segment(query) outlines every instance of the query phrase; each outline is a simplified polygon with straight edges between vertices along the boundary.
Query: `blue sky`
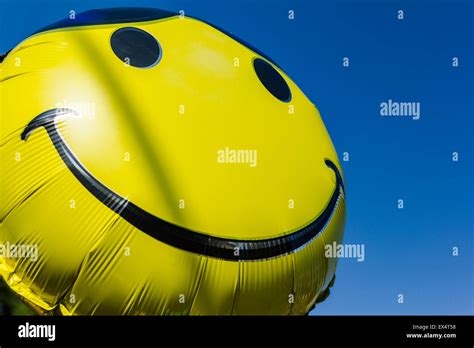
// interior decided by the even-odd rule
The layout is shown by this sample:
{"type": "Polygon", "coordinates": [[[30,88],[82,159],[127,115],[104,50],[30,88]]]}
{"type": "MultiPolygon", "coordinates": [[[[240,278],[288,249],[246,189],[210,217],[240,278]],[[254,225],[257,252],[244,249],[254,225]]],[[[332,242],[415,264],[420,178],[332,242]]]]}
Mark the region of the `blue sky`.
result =
{"type": "Polygon", "coordinates": [[[187,14],[204,19],[234,33],[272,57],[318,107],[341,158],[343,152],[349,152],[349,162],[343,162],[347,195],[347,223],[344,243],[365,243],[365,262],[358,262],[354,259],[341,259],[338,268],[336,282],[330,297],[311,314],[318,315],[351,314],[473,314],[473,125],[473,3],[468,1],[299,1],[293,0],[179,1],[101,0],[89,1],[0,1],[0,52],[6,52],[37,29],[67,16],[70,10],[78,12],[93,8],[125,6],[141,6],[175,10],[183,9],[187,14]],[[380,103],[389,100],[420,103],[421,116],[418,121],[407,117],[380,117],[380,103]],[[350,67],[342,67],[342,57],[349,57],[350,67]],[[288,10],[295,10],[295,20],[288,20],[288,10]],[[459,67],[452,67],[452,57],[459,57],[459,67]],[[397,209],[397,199],[404,199],[404,209],[397,209]],[[397,294],[404,294],[404,304],[397,303],[397,294]],[[453,162],[451,154],[459,152],[459,162],[453,162]],[[452,247],[459,247],[459,256],[452,256],[452,247]],[[397,12],[404,10],[404,20],[397,19],[397,12]]]}

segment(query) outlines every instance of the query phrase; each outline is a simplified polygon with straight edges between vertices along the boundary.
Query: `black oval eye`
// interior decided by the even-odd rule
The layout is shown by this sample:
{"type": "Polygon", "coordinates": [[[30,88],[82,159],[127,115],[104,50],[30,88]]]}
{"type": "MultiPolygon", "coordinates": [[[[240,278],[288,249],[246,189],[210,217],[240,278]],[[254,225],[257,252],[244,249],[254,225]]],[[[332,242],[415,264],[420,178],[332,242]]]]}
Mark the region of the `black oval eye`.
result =
{"type": "Polygon", "coordinates": [[[289,87],[285,80],[275,68],[263,59],[257,58],[254,61],[254,68],[258,77],[261,82],[270,93],[278,99],[283,102],[289,102],[291,99],[291,92],[289,87]]]}
{"type": "Polygon", "coordinates": [[[140,29],[131,27],[125,27],[114,32],[111,38],[111,46],[114,53],[119,59],[132,66],[142,68],[148,68],[157,64],[161,58],[161,48],[157,40],[150,34],[140,29]]]}

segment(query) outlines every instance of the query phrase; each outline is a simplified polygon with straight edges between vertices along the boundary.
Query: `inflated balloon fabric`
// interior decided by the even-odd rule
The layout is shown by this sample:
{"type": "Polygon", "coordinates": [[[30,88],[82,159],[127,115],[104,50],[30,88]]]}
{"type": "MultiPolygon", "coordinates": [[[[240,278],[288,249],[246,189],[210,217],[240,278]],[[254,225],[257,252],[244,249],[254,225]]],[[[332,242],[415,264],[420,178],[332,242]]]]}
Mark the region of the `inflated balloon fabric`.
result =
{"type": "Polygon", "coordinates": [[[160,10],[128,8],[89,11],[49,26],[26,39],[5,56],[0,66],[1,158],[0,243],[4,251],[0,256],[0,273],[11,289],[38,312],[71,315],[221,315],[255,314],[270,315],[305,315],[317,301],[325,297],[334,277],[337,259],[325,257],[325,245],[342,241],[345,218],[345,200],[342,172],[337,155],[316,107],[275,62],[236,37],[200,20],[160,10]],[[20,256],[21,247],[37,251],[20,256]]]}

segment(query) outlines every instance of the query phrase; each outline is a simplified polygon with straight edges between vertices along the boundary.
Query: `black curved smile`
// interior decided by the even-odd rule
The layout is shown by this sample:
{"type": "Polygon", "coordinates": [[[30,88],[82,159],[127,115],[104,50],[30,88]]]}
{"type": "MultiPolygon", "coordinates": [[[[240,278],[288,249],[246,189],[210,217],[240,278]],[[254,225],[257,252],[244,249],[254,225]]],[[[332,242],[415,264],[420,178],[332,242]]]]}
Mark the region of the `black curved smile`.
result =
{"type": "Polygon", "coordinates": [[[167,244],[184,250],[202,255],[233,261],[246,261],[267,259],[288,254],[303,246],[316,237],[323,231],[333,214],[344,191],[341,175],[333,162],[326,160],[326,165],[334,171],[336,176],[336,187],[327,206],[318,218],[308,225],[297,231],[283,236],[266,239],[244,240],[215,237],[203,233],[192,231],[165,221],[147,212],[111,190],[95,178],[81,163],[67,145],[56,127],[55,118],[59,116],[78,114],[72,110],[66,109],[52,109],[35,117],[25,128],[21,135],[21,139],[25,141],[34,130],[40,127],[44,127],[57,151],[60,156],[69,169],[87,190],[106,206],[134,226],[155,239],[167,244]]]}

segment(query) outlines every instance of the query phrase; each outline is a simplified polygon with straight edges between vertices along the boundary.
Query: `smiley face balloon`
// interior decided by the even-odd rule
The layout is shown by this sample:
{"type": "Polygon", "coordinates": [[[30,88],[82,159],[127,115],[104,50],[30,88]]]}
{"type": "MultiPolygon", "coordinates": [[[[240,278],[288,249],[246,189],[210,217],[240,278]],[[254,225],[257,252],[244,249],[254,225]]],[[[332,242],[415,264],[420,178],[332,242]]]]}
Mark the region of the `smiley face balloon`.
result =
{"type": "Polygon", "coordinates": [[[345,199],[341,165],[317,109],[275,62],[236,37],[200,20],[156,9],[123,8],[87,11],[38,31],[9,52],[0,64],[1,158],[0,242],[4,252],[0,256],[0,274],[11,288],[38,312],[68,315],[223,315],[255,314],[272,315],[305,314],[327,295],[335,275],[336,259],[325,257],[325,244],[341,243],[345,219],[345,199]]]}

